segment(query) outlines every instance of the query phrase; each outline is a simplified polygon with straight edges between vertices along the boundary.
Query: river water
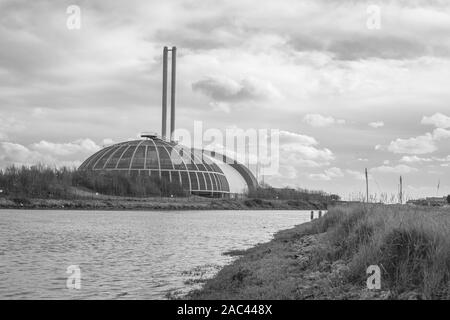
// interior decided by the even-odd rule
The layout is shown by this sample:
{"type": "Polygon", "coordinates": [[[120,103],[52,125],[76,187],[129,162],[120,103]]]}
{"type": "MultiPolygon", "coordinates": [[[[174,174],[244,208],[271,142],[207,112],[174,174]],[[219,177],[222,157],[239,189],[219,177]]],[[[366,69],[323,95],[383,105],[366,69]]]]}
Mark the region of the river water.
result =
{"type": "MultiPolygon", "coordinates": [[[[308,221],[310,217],[310,211],[172,211],[168,212],[118,211],[94,211],[0,210],[0,299],[165,299],[168,293],[180,295],[200,286],[202,280],[212,276],[222,267],[235,259],[222,253],[231,250],[247,249],[258,243],[269,241],[275,232],[308,221]],[[80,272],[80,289],[67,288],[68,277],[72,275],[66,272],[69,266],[76,266],[80,272]]],[[[76,283],[73,278],[76,274],[71,277],[69,285],[76,283]]]]}

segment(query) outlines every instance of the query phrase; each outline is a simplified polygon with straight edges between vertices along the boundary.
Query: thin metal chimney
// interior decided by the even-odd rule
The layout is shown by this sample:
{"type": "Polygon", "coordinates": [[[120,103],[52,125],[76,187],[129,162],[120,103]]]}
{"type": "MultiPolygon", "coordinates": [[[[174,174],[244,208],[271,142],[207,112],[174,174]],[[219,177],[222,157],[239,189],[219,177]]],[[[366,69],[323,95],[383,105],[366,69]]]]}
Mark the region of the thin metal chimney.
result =
{"type": "Polygon", "coordinates": [[[167,139],[166,138],[167,132],[166,126],[167,122],[167,80],[168,58],[168,47],[165,46],[163,50],[163,82],[162,103],[162,130],[161,135],[163,140],[167,139]]]}
{"type": "Polygon", "coordinates": [[[176,81],[176,47],[172,47],[172,58],[171,79],[171,111],[170,132],[170,141],[174,141],[175,121],[175,103],[176,81]]]}

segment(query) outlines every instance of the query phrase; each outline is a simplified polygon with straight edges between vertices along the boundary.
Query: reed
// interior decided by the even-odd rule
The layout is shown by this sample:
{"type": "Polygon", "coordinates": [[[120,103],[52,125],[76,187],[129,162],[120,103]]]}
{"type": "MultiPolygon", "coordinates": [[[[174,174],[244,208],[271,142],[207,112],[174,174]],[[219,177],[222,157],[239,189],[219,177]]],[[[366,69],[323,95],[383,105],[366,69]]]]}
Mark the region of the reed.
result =
{"type": "Polygon", "coordinates": [[[321,257],[335,261],[341,259],[348,261],[349,271],[346,276],[346,280],[351,283],[363,283],[366,277],[365,271],[369,265],[378,265],[382,271],[382,285],[391,291],[395,297],[405,292],[413,291],[425,299],[450,298],[450,213],[448,209],[414,208],[408,206],[394,205],[342,205],[332,208],[327,215],[315,222],[312,226],[314,232],[328,232],[327,245],[321,253],[321,257]]]}

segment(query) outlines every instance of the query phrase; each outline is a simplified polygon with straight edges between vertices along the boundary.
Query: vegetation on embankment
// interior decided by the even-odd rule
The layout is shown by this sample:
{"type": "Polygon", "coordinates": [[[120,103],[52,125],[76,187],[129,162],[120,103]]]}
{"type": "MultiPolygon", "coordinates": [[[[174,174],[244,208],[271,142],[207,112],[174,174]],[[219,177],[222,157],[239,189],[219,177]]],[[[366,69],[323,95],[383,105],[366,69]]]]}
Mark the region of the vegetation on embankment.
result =
{"type": "Polygon", "coordinates": [[[9,167],[4,170],[0,170],[0,187],[3,195],[11,198],[62,199],[79,199],[84,197],[79,194],[73,192],[74,188],[84,189],[105,195],[127,197],[153,197],[157,196],[162,197],[167,196],[182,197],[187,195],[186,191],[181,188],[180,184],[171,182],[163,179],[146,175],[130,175],[127,171],[121,172],[113,172],[81,171],[69,168],[51,168],[41,165],[28,167],[9,167]]]}
{"type": "Polygon", "coordinates": [[[325,192],[321,191],[317,191],[298,188],[299,189],[287,188],[289,187],[281,188],[274,188],[267,184],[263,184],[250,192],[248,197],[253,198],[269,200],[289,200],[306,201],[326,203],[333,203],[340,200],[340,196],[333,194],[329,194],[325,192]]]}
{"type": "Polygon", "coordinates": [[[333,200],[327,193],[304,190],[258,188],[258,193],[247,199],[215,199],[192,196],[178,184],[146,175],[131,175],[127,173],[107,172],[95,172],[79,171],[66,168],[54,169],[43,166],[11,167],[0,171],[0,208],[31,209],[60,209],[113,210],[204,210],[224,209],[237,210],[262,209],[269,210],[292,210],[325,209],[333,200]],[[260,195],[267,197],[262,199],[260,195]]]}
{"type": "Polygon", "coordinates": [[[78,210],[322,210],[326,208],[326,204],[317,202],[292,201],[282,200],[272,200],[268,201],[259,199],[213,199],[195,196],[183,198],[170,198],[164,197],[144,198],[112,197],[97,195],[92,195],[89,197],[74,199],[44,199],[12,198],[4,198],[0,197],[0,209],[55,209],[78,210]]]}
{"type": "Polygon", "coordinates": [[[327,214],[321,218],[278,233],[271,242],[259,245],[244,252],[242,256],[230,265],[225,267],[201,289],[190,293],[187,298],[196,299],[450,299],[450,211],[446,209],[441,210],[392,205],[341,205],[330,208],[327,214]],[[368,290],[366,283],[368,276],[365,271],[371,265],[378,265],[381,270],[381,290],[368,290]]]}

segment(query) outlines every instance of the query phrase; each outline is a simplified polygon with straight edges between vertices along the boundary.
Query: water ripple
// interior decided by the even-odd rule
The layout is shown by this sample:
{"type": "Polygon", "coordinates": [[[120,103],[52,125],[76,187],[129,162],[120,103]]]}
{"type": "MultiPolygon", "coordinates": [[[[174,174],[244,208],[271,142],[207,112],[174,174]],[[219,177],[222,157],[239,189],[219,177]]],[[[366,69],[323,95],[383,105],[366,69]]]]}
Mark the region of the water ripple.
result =
{"type": "Polygon", "coordinates": [[[268,241],[276,231],[290,227],[309,220],[309,212],[293,211],[194,211],[172,212],[134,212],[58,211],[22,211],[0,210],[1,223],[0,228],[0,299],[162,299],[170,292],[184,293],[200,286],[207,278],[212,276],[224,265],[231,262],[235,258],[221,254],[227,251],[246,249],[258,243],[268,241]],[[81,290],[66,289],[67,276],[66,271],[69,265],[78,265],[81,269],[81,290]]]}

